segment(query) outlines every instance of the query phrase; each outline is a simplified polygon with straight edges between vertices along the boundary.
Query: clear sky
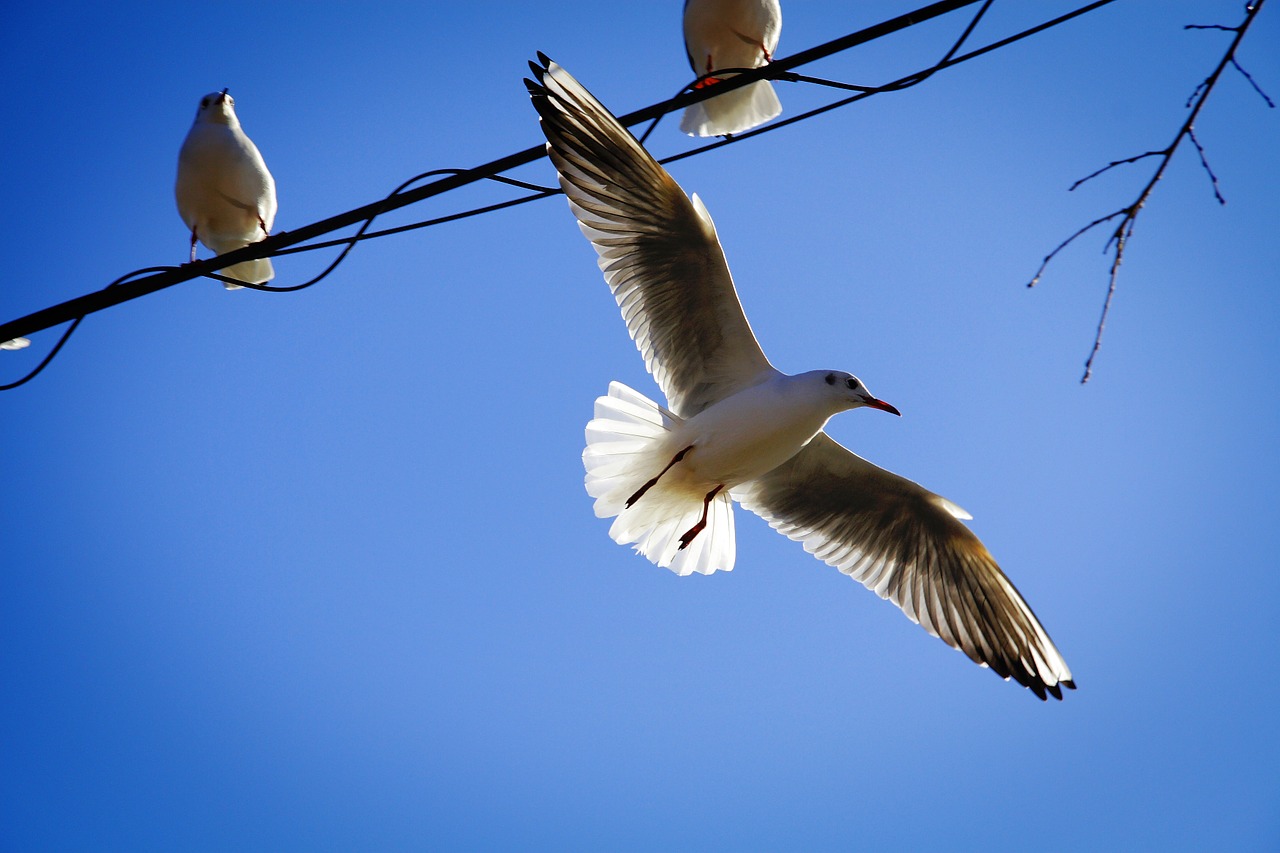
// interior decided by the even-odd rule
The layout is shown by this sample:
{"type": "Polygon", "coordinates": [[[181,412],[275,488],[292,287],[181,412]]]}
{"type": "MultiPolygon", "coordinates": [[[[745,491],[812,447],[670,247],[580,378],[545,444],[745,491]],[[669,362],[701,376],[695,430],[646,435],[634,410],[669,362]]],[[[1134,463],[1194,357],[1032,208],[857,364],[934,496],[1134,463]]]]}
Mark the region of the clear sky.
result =
{"type": "MultiPolygon", "coordinates": [[[[1093,383],[1077,384],[1107,284],[1102,232],[1078,240],[1030,292],[1024,286],[1045,253],[1084,223],[1131,202],[1155,163],[1120,168],[1069,195],[1070,183],[1111,161],[1166,145],[1231,35],[1181,26],[1241,20],[1239,0],[1124,1],[893,94],[672,166],[714,215],[748,315],[767,354],[781,370],[848,369],[904,416],[852,411],[829,425],[840,442],[956,501],[1043,621],[1074,671],[1080,690],[1049,704],[973,665],[864,589],[740,511],[735,570],[681,579],[611,542],[582,485],[582,428],[612,378],[658,395],[562,198],[364,244],[322,285],[288,296],[192,282],[90,317],[42,377],[0,397],[0,848],[8,850],[753,850],[1275,850],[1280,844],[1277,648],[1280,392],[1280,115],[1229,69],[1196,127],[1228,203],[1219,207],[1193,149],[1180,151],[1137,224],[1093,383]]],[[[562,3],[5,4],[0,189],[4,321],[95,289],[136,267],[183,262],[188,240],[171,196],[178,150],[202,95],[227,86],[279,185],[281,231],[372,201],[421,170],[473,166],[542,141],[521,79],[535,50],[546,51],[619,113],[672,96],[687,81],[678,2],[562,3]]],[[[863,84],[885,82],[940,57],[967,20],[963,12],[812,66],[810,72],[863,84]]],[[[781,57],[924,3],[785,2],[781,57]]],[[[1280,9],[1267,5],[1238,58],[1275,100],[1280,95],[1280,9]]],[[[998,0],[974,40],[997,39],[1076,4],[998,0]]],[[[386,218],[393,225],[507,197],[505,188],[475,187],[386,218]]],[[[45,332],[23,353],[0,353],[0,382],[20,377],[54,341],[45,332]]],[[[329,260],[320,253],[277,260],[278,284],[302,281],[329,260]]],[[[788,116],[831,95],[789,83],[778,88],[788,116]]],[[[650,139],[661,156],[690,147],[671,118],[650,139]]],[[[525,180],[552,181],[546,160],[519,170],[525,180]]]]}

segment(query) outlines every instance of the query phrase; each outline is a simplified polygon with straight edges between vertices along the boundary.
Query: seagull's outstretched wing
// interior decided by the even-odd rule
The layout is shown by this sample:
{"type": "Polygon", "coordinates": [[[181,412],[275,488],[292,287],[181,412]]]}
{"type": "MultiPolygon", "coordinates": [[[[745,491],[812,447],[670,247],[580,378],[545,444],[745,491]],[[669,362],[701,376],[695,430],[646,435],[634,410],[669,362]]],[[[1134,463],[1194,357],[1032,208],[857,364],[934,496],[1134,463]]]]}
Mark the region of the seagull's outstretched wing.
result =
{"type": "Polygon", "coordinates": [[[1041,700],[1048,693],[1061,700],[1061,687],[1074,688],[1071,672],[1036,616],[979,540],[956,516],[968,517],[959,508],[915,483],[869,463],[821,432],[792,459],[762,477],[736,488],[732,496],[788,537],[802,542],[806,550],[898,605],[908,617],[974,661],[1031,689],[1041,700]]]}
{"type": "Polygon", "coordinates": [[[539,82],[525,80],[548,141],[548,153],[559,173],[561,185],[584,232],[599,254],[599,264],[623,314],[627,327],[674,413],[688,418],[712,403],[774,374],[742,311],[713,223],[699,199],[689,199],[671,177],[602,104],[564,70],[540,55],[544,66],[530,65],[539,82]]]}

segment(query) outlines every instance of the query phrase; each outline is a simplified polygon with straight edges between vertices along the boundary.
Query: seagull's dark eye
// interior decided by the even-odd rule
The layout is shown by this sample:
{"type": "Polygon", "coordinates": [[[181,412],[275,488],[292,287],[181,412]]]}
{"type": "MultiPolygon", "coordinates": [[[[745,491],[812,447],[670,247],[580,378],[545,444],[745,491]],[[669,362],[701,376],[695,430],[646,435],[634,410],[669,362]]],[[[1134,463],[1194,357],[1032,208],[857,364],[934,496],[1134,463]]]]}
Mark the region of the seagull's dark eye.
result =
{"type": "Polygon", "coordinates": [[[200,103],[200,109],[202,110],[207,108],[208,104],[208,98],[203,98],[200,103]]]}
{"type": "Polygon", "coordinates": [[[825,377],[826,383],[830,385],[834,385],[836,381],[836,376],[832,373],[828,373],[825,377]]]}
{"type": "Polygon", "coordinates": [[[855,389],[858,385],[857,381],[853,378],[846,379],[846,386],[850,389],[855,389]]]}

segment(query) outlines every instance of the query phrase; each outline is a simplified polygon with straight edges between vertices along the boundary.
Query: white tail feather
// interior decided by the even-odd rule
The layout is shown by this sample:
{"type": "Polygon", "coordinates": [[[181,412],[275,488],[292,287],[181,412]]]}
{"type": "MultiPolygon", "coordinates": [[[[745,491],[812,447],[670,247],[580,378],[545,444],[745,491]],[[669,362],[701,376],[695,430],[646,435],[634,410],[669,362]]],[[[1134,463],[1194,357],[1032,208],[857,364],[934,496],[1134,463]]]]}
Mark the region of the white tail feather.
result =
{"type": "Polygon", "coordinates": [[[733,569],[736,541],[731,498],[722,491],[709,504],[706,526],[685,548],[680,548],[680,538],[700,521],[705,491],[689,488],[678,470],[679,462],[629,508],[625,502],[663,469],[680,450],[671,433],[682,421],[674,414],[621,383],[612,382],[607,396],[596,399],[594,419],[585,427],[587,445],[583,453],[586,490],[594,499],[596,517],[615,517],[609,535],[620,544],[630,544],[648,559],[681,575],[733,569]]]}
{"type": "Polygon", "coordinates": [[[760,81],[690,106],[685,110],[679,128],[687,134],[700,137],[719,136],[742,132],[770,120],[781,113],[782,107],[769,81],[760,81]]]}
{"type": "MultiPolygon", "coordinates": [[[[261,284],[274,279],[274,270],[269,259],[264,258],[242,262],[220,270],[219,273],[229,277],[255,284],[261,284]]],[[[243,289],[240,285],[228,284],[224,282],[224,287],[229,290],[243,289]]]]}

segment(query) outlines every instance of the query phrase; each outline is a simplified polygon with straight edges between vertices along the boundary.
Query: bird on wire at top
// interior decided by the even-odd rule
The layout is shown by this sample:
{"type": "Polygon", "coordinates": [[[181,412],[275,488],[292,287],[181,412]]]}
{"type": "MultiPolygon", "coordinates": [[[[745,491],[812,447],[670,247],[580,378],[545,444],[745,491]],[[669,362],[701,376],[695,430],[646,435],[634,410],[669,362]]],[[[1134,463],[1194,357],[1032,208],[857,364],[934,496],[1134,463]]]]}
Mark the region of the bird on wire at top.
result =
{"type": "MultiPolygon", "coordinates": [[[[723,69],[752,69],[771,62],[780,37],[781,11],[779,0],[686,0],[683,15],[683,29],[686,51],[691,67],[701,77],[695,88],[713,86],[732,75],[718,74],[723,69]]],[[[770,81],[762,80],[686,107],[679,128],[689,135],[704,137],[729,135],[742,132],[772,119],[781,113],[782,107],[770,81]]]]}
{"type": "MultiPolygon", "coordinates": [[[[244,132],[236,114],[232,97],[224,90],[202,97],[193,124],[181,147],[175,189],[178,212],[191,233],[190,260],[195,261],[197,240],[218,255],[244,247],[269,235],[277,210],[275,182],[255,144],[244,132]]],[[[243,261],[219,271],[222,275],[252,284],[262,284],[275,277],[270,258],[243,261]]],[[[223,282],[228,290],[240,289],[240,285],[223,282]]]]}

